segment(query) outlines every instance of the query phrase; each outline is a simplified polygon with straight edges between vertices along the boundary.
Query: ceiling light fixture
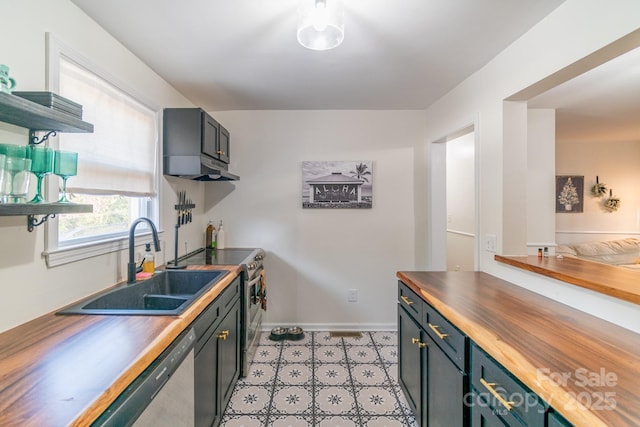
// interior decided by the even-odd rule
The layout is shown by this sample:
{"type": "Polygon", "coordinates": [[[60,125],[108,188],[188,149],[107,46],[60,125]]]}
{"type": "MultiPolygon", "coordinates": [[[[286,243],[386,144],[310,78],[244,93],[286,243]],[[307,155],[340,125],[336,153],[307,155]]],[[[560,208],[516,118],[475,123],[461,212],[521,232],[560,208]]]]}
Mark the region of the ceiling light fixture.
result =
{"type": "Polygon", "coordinates": [[[344,21],[342,0],[299,0],[298,17],[297,38],[299,43],[306,48],[314,50],[327,50],[332,49],[340,45],[344,38],[344,21]]]}

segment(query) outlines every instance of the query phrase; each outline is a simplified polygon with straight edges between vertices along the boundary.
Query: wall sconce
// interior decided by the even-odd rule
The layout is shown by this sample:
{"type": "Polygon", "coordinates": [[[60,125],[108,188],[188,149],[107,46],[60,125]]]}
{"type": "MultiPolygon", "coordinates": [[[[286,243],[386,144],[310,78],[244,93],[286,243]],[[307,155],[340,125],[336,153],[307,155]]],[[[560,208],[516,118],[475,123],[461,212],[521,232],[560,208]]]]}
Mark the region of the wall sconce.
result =
{"type": "Polygon", "coordinates": [[[340,45],[344,38],[344,17],[342,0],[299,0],[298,16],[297,37],[299,43],[306,48],[314,50],[327,50],[332,49],[340,45]]]}

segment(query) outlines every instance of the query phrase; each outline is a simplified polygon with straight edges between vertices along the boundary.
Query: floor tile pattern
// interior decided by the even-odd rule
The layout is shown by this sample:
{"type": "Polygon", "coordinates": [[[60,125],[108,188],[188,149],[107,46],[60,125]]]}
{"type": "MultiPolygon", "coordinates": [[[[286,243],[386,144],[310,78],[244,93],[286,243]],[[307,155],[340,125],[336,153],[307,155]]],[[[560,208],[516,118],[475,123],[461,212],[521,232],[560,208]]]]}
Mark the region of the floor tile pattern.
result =
{"type": "Polygon", "coordinates": [[[247,377],[239,380],[224,414],[221,425],[225,427],[251,427],[255,426],[292,427],[318,426],[323,427],[373,427],[418,426],[397,382],[397,336],[395,332],[363,332],[361,337],[332,337],[329,332],[306,332],[304,339],[297,341],[284,340],[276,342],[269,339],[267,333],[262,338],[247,377]]]}

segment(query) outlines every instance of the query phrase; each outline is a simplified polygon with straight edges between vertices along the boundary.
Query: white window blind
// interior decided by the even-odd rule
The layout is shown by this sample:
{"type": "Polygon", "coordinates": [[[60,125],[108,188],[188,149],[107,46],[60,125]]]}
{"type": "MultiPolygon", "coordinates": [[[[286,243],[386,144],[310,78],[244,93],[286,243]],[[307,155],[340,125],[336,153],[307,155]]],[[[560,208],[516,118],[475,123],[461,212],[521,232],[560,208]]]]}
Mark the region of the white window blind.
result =
{"type": "Polygon", "coordinates": [[[154,196],[158,192],[155,185],[157,134],[157,116],[153,111],[113,85],[61,56],[60,61],[60,95],[83,105],[83,120],[94,124],[94,134],[78,134],[62,133],[59,139],[60,149],[78,152],[78,175],[68,180],[68,189],[70,193],[140,196],[154,196]]]}

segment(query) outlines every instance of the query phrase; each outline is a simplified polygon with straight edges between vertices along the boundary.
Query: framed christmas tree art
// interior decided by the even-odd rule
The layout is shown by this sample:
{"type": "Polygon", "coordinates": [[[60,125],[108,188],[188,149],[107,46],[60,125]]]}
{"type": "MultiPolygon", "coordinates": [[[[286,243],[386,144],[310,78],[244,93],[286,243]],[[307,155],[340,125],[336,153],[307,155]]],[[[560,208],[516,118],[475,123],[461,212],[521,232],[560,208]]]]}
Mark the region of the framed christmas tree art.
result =
{"type": "Polygon", "coordinates": [[[579,213],[583,212],[584,191],[584,176],[556,176],[556,213],[579,213]]]}

